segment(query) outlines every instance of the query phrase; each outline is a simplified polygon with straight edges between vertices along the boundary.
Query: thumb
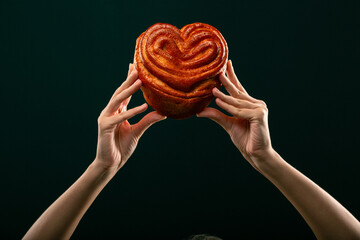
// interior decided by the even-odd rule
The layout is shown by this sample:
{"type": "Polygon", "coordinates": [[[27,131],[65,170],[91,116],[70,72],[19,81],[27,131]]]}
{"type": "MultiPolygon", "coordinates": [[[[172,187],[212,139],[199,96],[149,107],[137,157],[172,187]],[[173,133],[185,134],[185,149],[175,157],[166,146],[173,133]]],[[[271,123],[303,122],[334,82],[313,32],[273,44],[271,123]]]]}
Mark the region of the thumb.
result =
{"type": "Polygon", "coordinates": [[[132,126],[136,137],[140,138],[145,131],[153,124],[159,121],[166,119],[167,117],[162,115],[159,113],[155,111],[153,111],[144,116],[140,121],[132,126]]]}
{"type": "Polygon", "coordinates": [[[202,111],[196,114],[198,118],[199,117],[206,117],[214,121],[224,128],[227,132],[229,130],[231,126],[230,119],[231,117],[228,116],[218,110],[214,108],[209,107],[207,108],[206,108],[202,111]]]}

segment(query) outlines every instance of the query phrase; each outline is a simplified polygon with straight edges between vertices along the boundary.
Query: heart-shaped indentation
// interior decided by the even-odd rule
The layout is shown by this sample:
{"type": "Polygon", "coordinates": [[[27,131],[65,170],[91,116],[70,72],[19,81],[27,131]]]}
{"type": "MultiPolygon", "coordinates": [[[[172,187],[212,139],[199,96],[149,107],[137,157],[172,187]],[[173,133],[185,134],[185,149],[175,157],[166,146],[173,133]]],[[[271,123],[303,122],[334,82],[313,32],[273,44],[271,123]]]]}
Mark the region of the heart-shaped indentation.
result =
{"type": "Polygon", "coordinates": [[[226,41],[217,29],[207,24],[199,23],[190,24],[185,26],[180,30],[169,24],[159,23],[152,26],[139,37],[137,43],[138,58],[135,62],[141,62],[145,70],[139,73],[140,77],[151,84],[157,84],[156,88],[166,88],[162,85],[170,86],[174,91],[191,92],[198,83],[214,77],[224,70],[227,61],[228,51],[226,41]]]}

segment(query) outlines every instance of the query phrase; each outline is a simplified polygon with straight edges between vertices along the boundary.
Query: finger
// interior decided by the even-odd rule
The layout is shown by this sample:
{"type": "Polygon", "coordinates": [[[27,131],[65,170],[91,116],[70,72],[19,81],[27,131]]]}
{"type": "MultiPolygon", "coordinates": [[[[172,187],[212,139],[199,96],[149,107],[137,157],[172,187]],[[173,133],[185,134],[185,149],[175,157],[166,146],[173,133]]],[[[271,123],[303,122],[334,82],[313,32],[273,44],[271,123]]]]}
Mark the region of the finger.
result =
{"type": "Polygon", "coordinates": [[[218,110],[214,108],[209,107],[207,108],[206,108],[202,111],[196,114],[198,118],[199,117],[206,117],[214,121],[224,128],[227,132],[229,130],[231,126],[230,117],[226,115],[218,110]]]}
{"type": "MultiPolygon", "coordinates": [[[[129,69],[127,74],[127,78],[129,78],[130,74],[132,73],[134,69],[134,65],[131,63],[129,63],[129,69]]],[[[119,92],[122,91],[123,87],[122,84],[114,93],[111,98],[111,101],[117,94],[121,93],[119,92]]],[[[130,101],[131,97],[132,96],[128,97],[125,101],[124,99],[124,105],[127,106],[130,101]]],[[[123,109],[126,110],[126,107],[123,109]]]]}
{"type": "Polygon", "coordinates": [[[237,108],[225,102],[218,98],[215,101],[217,105],[232,115],[239,118],[248,120],[253,117],[255,110],[249,109],[243,109],[237,108]]]}
{"type": "Polygon", "coordinates": [[[227,75],[229,79],[234,85],[237,89],[247,94],[246,90],[244,88],[238,79],[234,71],[234,70],[231,59],[227,63],[226,75],[227,75]]]}
{"type": "Polygon", "coordinates": [[[224,86],[228,93],[233,97],[238,97],[240,94],[240,90],[237,89],[234,84],[230,81],[228,77],[226,77],[224,73],[221,73],[219,77],[219,79],[224,86]]]}
{"type": "Polygon", "coordinates": [[[257,104],[250,102],[244,99],[236,98],[226,95],[216,88],[214,88],[213,91],[213,95],[218,98],[225,102],[238,108],[246,108],[253,109],[260,106],[257,105],[257,104]]]}
{"type": "Polygon", "coordinates": [[[125,99],[122,103],[123,107],[124,106],[123,110],[126,111],[127,109],[127,107],[131,99],[132,95],[131,96],[125,99]]]}
{"type": "Polygon", "coordinates": [[[110,101],[105,109],[104,113],[107,115],[113,115],[119,108],[121,104],[124,100],[128,98],[133,94],[141,87],[142,83],[139,79],[135,83],[128,88],[123,91],[110,100],[110,101]]]}
{"type": "Polygon", "coordinates": [[[140,121],[132,126],[134,130],[135,136],[139,137],[140,138],[147,129],[153,124],[159,121],[166,119],[167,117],[162,115],[159,113],[155,111],[153,111],[144,116],[140,121]]]}
{"type": "Polygon", "coordinates": [[[134,65],[131,63],[129,63],[129,68],[127,76],[129,76],[133,69],[134,69],[134,65]]]}
{"type": "Polygon", "coordinates": [[[147,108],[148,107],[146,103],[145,103],[141,105],[116,115],[112,116],[109,121],[109,125],[112,126],[124,122],[124,121],[129,119],[138,114],[144,112],[147,108]]]}
{"type": "MultiPolygon", "coordinates": [[[[133,70],[134,68],[134,64],[130,63],[129,64],[129,68],[127,76],[128,78],[129,76],[133,70]]],[[[123,104],[125,105],[124,111],[125,109],[125,111],[127,110],[126,106],[129,104],[131,97],[132,96],[128,97],[129,98],[125,99],[123,104]]]]}
{"type": "Polygon", "coordinates": [[[130,74],[127,78],[121,85],[114,93],[112,97],[113,98],[120,93],[132,85],[138,78],[138,73],[136,69],[134,68],[133,68],[130,74]]]}
{"type": "Polygon", "coordinates": [[[127,106],[129,103],[131,99],[132,95],[131,96],[127,98],[123,101],[123,105],[125,106],[124,110],[127,110],[127,106]]]}

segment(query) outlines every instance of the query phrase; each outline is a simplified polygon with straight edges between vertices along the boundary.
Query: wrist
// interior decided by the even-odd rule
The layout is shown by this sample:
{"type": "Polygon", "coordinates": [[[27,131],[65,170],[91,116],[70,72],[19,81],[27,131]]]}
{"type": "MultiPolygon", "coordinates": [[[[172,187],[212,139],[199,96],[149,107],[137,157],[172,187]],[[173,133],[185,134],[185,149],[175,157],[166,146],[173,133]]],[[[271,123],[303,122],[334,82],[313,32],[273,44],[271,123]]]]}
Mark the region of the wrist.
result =
{"type": "Polygon", "coordinates": [[[105,166],[97,159],[95,159],[89,166],[87,170],[89,171],[101,181],[110,181],[117,171],[115,168],[116,167],[109,167],[105,166]]]}
{"type": "Polygon", "coordinates": [[[277,152],[272,148],[268,149],[270,150],[264,151],[264,153],[259,157],[257,157],[252,160],[254,163],[257,169],[261,174],[265,175],[274,174],[279,168],[285,162],[277,152]]]}

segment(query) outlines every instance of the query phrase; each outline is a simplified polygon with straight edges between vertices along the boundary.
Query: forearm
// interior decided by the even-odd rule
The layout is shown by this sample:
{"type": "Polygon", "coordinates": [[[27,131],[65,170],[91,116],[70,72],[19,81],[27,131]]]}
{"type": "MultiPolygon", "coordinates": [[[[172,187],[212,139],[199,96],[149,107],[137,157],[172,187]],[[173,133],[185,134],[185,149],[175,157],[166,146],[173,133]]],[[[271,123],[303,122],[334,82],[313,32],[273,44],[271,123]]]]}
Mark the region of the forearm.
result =
{"type": "Polygon", "coordinates": [[[259,168],[260,172],[278,188],[300,213],[311,228],[318,239],[360,239],[360,222],[338,202],[325,191],[308,178],[294,168],[282,159],[274,150],[268,157],[268,159],[261,164],[259,168]]]}
{"type": "Polygon", "coordinates": [[[95,161],[94,161],[77,181],[64,193],[44,212],[29,230],[24,237],[24,239],[69,239],[77,226],[82,217],[97,196],[114,175],[98,166],[95,161]]]}

